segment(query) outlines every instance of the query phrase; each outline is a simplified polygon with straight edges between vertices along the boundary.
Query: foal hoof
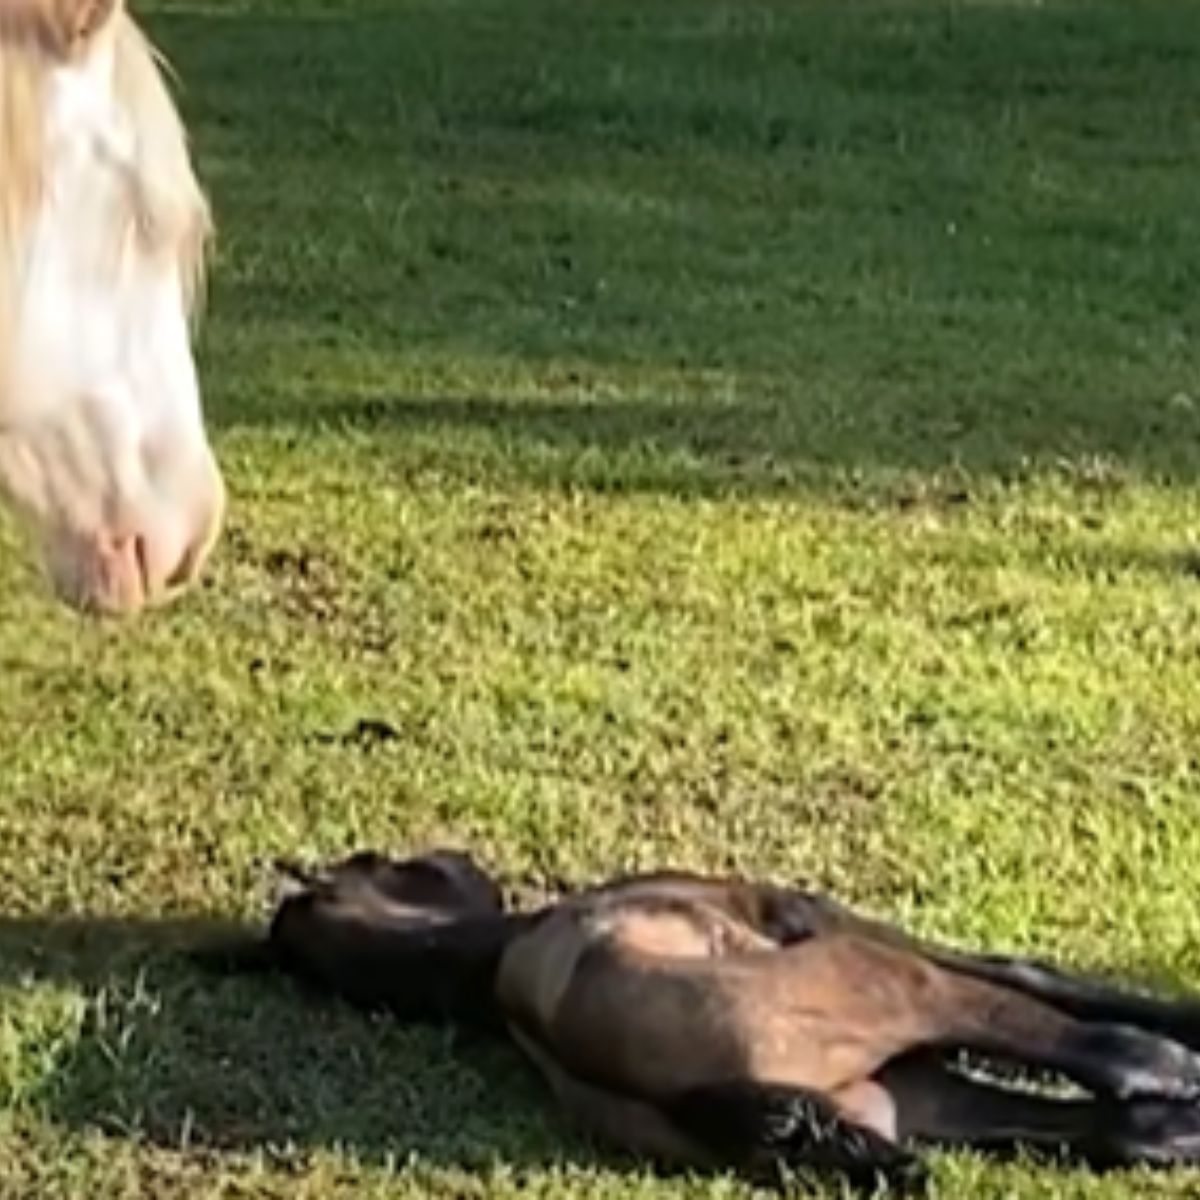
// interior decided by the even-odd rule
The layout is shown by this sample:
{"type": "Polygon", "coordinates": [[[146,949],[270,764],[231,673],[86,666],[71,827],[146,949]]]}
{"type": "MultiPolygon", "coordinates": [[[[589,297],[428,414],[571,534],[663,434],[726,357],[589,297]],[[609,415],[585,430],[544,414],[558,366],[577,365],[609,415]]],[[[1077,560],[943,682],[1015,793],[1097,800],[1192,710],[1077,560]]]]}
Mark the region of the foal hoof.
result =
{"type": "Polygon", "coordinates": [[[1115,1115],[1106,1158],[1118,1165],[1176,1166],[1200,1163],[1200,1107],[1155,1100],[1139,1100],[1122,1107],[1115,1115]]]}
{"type": "Polygon", "coordinates": [[[908,1152],[902,1151],[892,1163],[879,1170],[877,1177],[877,1185],[881,1185],[889,1193],[896,1196],[923,1196],[928,1192],[930,1184],[930,1175],[928,1167],[923,1160],[908,1152]]]}
{"type": "Polygon", "coordinates": [[[1096,1087],[1122,1100],[1147,1097],[1188,1102],[1200,1098],[1200,1057],[1181,1044],[1134,1027],[1120,1026],[1093,1026],[1086,1035],[1087,1051],[1098,1070],[1096,1087]]]}

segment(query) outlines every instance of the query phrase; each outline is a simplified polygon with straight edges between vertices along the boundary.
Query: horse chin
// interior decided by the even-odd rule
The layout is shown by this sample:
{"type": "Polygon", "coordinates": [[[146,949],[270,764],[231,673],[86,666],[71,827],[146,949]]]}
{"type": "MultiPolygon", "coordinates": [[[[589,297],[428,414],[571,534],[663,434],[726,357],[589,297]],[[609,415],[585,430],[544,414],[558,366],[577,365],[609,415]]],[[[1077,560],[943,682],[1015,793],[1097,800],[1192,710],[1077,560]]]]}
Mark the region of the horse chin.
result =
{"type": "Polygon", "coordinates": [[[218,538],[223,510],[223,491],[219,489],[216,501],[206,505],[204,518],[196,523],[161,513],[156,520],[143,522],[136,532],[89,532],[57,531],[45,541],[43,555],[54,593],[61,602],[84,614],[109,617],[132,616],[148,608],[162,606],[180,597],[196,582],[218,538]]]}

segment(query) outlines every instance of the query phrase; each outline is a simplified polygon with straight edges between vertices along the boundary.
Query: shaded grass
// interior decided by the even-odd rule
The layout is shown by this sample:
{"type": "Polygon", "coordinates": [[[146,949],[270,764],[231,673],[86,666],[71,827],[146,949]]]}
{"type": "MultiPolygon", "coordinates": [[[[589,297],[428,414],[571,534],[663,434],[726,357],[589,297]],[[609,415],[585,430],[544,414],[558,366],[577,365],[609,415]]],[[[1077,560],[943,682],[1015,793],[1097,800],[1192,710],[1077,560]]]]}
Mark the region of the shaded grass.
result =
{"type": "Polygon", "coordinates": [[[197,96],[197,110],[256,146],[251,159],[213,152],[217,179],[270,171],[273,186],[239,191],[256,240],[230,247],[232,292],[212,333],[230,381],[253,361],[251,390],[218,388],[217,411],[239,422],[340,416],[348,392],[408,424],[412,401],[468,401],[454,411],[491,436],[497,415],[519,470],[546,423],[590,441],[596,408],[613,413],[622,445],[689,450],[721,481],[724,455],[768,451],[792,470],[927,467],[957,463],[1013,471],[1026,458],[1100,453],[1157,473],[1191,475],[1182,441],[1194,440],[1196,224],[1189,167],[1198,150],[1188,6],[849,6],[589,6],[585,52],[559,28],[554,6],[410,8],[398,19],[364,6],[359,19],[276,19],[261,8],[218,45],[221,85],[197,96]],[[264,68],[294,82],[270,109],[255,108],[253,77],[264,68]],[[312,155],[335,156],[343,170],[314,178],[312,155]],[[282,296],[303,297],[301,322],[282,296]],[[497,38],[522,50],[498,56],[497,38]]]}
{"type": "MultiPolygon", "coordinates": [[[[148,4],[151,27],[181,68],[187,113],[223,225],[202,361],[212,424],[235,504],[215,570],[192,601],[131,628],[81,626],[45,603],[5,530],[0,555],[0,865],[0,1197],[749,1194],[733,1180],[663,1180],[595,1156],[548,1112],[524,1070],[504,1051],[370,1023],[253,981],[214,986],[190,973],[171,948],[203,916],[258,915],[268,857],[452,841],[472,847],[519,889],[668,861],[814,881],[931,934],[1048,953],[1172,988],[1197,980],[1197,564],[1197,176],[1200,7],[1188,4],[715,3],[711,0],[332,3],[148,4]],[[387,722],[392,739],[354,736],[362,720],[387,722]]],[[[936,1175],[945,1195],[1185,1196],[1195,1176],[1108,1178],[941,1156],[936,1175]]]]}

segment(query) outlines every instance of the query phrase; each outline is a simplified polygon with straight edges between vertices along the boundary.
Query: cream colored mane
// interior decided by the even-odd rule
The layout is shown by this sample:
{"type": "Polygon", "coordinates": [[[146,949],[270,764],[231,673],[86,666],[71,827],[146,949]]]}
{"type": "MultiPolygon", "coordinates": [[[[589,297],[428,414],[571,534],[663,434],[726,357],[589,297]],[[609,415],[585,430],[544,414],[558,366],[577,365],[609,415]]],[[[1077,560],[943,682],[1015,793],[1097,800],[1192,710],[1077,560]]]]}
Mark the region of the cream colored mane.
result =
{"type": "MultiPolygon", "coordinates": [[[[211,227],[208,206],[191,166],[185,130],[162,78],[162,60],[121,5],[109,20],[116,27],[96,32],[95,37],[115,36],[114,95],[133,125],[137,156],[129,177],[129,203],[112,230],[113,248],[122,247],[131,233],[137,237],[144,255],[173,254],[180,267],[188,312],[197,311],[203,289],[205,253],[211,227]]],[[[48,74],[63,57],[31,20],[2,11],[8,0],[0,0],[0,367],[11,338],[25,231],[39,204],[43,182],[43,92],[48,74]]]]}

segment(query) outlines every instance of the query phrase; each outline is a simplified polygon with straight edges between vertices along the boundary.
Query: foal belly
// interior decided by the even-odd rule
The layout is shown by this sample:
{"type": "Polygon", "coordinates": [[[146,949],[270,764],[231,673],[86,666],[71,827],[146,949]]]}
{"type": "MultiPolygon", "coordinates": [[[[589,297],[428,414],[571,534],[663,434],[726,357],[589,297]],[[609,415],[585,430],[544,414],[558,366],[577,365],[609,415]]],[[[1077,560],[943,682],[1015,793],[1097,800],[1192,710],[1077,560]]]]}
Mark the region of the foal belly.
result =
{"type": "Polygon", "coordinates": [[[587,1075],[610,1086],[653,1096],[669,1095],[705,1083],[752,1079],[831,1093],[871,1077],[894,1056],[921,1043],[936,1026],[938,995],[936,974],[918,959],[849,938],[825,938],[770,952],[639,970],[616,968],[580,973],[555,1024],[555,1040],[587,1075]]]}
{"type": "Polygon", "coordinates": [[[728,977],[722,981],[734,1005],[735,1021],[746,1032],[747,1065],[753,1077],[831,1093],[871,1077],[892,1058],[927,1041],[936,1030],[941,999],[937,972],[920,959],[878,944],[849,937],[817,938],[763,957],[749,972],[743,963],[733,965],[740,982],[728,977]]]}

